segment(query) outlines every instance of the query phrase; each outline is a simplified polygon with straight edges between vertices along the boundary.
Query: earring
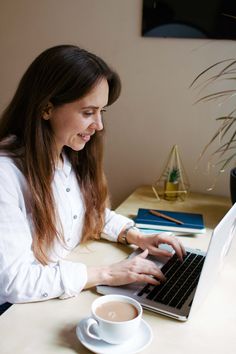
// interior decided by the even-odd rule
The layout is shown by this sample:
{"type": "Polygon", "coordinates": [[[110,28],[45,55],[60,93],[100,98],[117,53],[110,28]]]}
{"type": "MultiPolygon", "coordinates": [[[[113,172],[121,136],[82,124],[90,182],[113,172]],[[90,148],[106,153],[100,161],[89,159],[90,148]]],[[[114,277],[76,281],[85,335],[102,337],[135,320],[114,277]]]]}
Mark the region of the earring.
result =
{"type": "Polygon", "coordinates": [[[53,105],[49,102],[44,109],[42,113],[42,118],[45,120],[49,120],[51,116],[53,105]]]}

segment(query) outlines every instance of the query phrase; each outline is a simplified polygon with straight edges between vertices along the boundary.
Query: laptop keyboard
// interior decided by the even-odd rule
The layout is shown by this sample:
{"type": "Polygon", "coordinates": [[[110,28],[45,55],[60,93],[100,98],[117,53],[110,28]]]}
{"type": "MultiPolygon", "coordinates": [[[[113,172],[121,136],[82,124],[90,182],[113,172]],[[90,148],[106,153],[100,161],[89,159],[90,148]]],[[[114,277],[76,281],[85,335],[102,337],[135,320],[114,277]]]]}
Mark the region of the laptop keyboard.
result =
{"type": "Polygon", "coordinates": [[[188,297],[196,287],[198,282],[203,265],[205,256],[199,255],[193,253],[187,252],[182,263],[177,257],[175,253],[169,260],[161,269],[166,278],[166,281],[156,286],[149,284],[145,285],[142,289],[137,295],[141,297],[173,307],[179,309],[183,306],[188,297]]]}

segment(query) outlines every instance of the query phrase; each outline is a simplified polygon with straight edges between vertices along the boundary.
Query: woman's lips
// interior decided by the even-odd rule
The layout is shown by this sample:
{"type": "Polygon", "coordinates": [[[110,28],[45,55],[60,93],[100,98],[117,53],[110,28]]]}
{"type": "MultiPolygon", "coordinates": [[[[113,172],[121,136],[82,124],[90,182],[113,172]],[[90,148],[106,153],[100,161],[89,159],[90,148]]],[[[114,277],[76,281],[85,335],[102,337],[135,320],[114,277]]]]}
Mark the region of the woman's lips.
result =
{"type": "Polygon", "coordinates": [[[87,134],[78,134],[79,136],[84,142],[88,142],[90,139],[91,135],[87,134]]]}

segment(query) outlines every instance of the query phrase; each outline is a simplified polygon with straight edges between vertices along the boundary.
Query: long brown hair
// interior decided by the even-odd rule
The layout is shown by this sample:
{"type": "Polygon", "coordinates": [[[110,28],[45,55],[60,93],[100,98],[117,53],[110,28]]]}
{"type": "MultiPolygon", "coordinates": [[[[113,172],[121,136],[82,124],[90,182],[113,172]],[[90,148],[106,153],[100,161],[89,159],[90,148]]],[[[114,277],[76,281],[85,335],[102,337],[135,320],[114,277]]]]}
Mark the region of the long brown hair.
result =
{"type": "MultiPolygon", "coordinates": [[[[7,151],[20,167],[27,180],[32,199],[32,217],[34,228],[33,243],[32,247],[36,258],[43,264],[48,264],[50,250],[52,249],[55,238],[63,242],[64,238],[62,230],[57,230],[57,209],[55,205],[51,184],[53,179],[55,168],[53,153],[55,147],[53,134],[49,123],[42,118],[42,113],[50,101],[55,107],[71,102],[85,96],[103,77],[107,80],[109,87],[109,94],[108,105],[112,104],[119,96],[121,87],[119,76],[99,57],[85,50],[73,45],[61,45],[47,49],[34,60],[23,76],[13,98],[0,119],[0,141],[6,141],[0,146],[1,150],[7,151]],[[11,135],[15,139],[5,140],[11,135]]],[[[82,150],[78,152],[64,146],[64,152],[70,161],[75,172],[83,195],[86,210],[83,231],[82,242],[92,238],[99,238],[104,225],[104,214],[108,199],[107,184],[103,169],[103,132],[96,132],[82,150]]]]}

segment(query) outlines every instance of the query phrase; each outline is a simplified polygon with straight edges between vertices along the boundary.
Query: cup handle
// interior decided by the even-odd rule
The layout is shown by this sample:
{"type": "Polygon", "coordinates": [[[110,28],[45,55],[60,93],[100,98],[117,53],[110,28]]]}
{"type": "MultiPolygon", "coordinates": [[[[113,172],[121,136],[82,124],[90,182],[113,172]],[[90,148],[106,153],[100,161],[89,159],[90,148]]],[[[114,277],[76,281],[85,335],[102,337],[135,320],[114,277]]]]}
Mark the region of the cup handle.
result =
{"type": "Polygon", "coordinates": [[[101,338],[99,336],[99,326],[96,320],[92,318],[88,318],[85,322],[84,326],[86,334],[90,337],[97,340],[101,340],[101,338]],[[93,327],[93,331],[94,333],[91,332],[91,327],[93,327]]]}

